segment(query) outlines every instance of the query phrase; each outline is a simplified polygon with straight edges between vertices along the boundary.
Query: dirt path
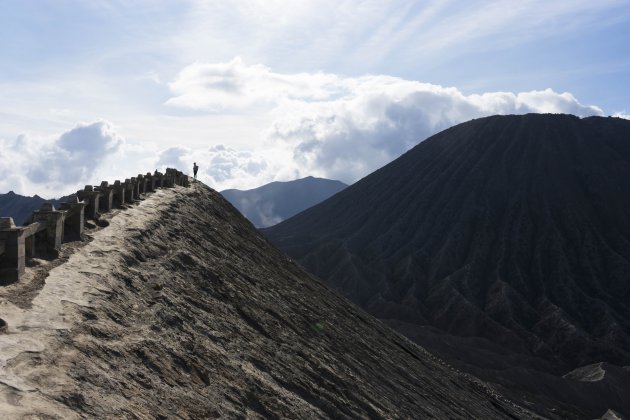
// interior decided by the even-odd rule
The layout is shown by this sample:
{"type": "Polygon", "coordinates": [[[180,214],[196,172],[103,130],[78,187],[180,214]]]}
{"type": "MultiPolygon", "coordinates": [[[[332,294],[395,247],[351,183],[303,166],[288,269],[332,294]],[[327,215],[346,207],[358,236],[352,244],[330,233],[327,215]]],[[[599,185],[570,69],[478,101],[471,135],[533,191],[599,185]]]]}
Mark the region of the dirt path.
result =
{"type": "MultiPolygon", "coordinates": [[[[88,242],[72,242],[63,245],[60,258],[52,261],[38,260],[35,266],[28,267],[22,282],[0,289],[0,317],[8,323],[8,331],[0,336],[0,412],[3,416],[16,417],[33,412],[70,418],[77,417],[66,406],[43,396],[37,386],[15,372],[20,369],[7,369],[8,362],[19,362],[21,355],[33,355],[59,346],[58,339],[60,332],[71,332],[83,319],[77,308],[91,308],[94,299],[111,294],[111,274],[118,259],[102,257],[117,253],[124,248],[124,239],[129,233],[145,229],[147,224],[156,214],[156,207],[167,204],[176,197],[167,190],[160,190],[148,196],[138,204],[123,210],[117,210],[103,217],[110,225],[87,234],[88,242]]],[[[38,371],[57,387],[62,387],[68,382],[63,366],[40,365],[32,368],[28,375],[38,377],[38,371]],[[51,368],[59,371],[51,375],[51,368]]]]}

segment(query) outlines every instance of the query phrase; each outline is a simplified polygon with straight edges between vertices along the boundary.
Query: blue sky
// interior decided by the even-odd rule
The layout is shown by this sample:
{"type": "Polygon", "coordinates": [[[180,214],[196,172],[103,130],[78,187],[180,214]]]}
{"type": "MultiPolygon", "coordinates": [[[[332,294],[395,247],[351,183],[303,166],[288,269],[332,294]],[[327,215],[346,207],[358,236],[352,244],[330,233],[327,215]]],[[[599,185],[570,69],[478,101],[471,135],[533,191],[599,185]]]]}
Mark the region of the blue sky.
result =
{"type": "Polygon", "coordinates": [[[187,170],[194,160],[201,164],[201,178],[217,189],[254,187],[267,182],[312,175],[352,182],[391,160],[431,134],[465,120],[494,113],[565,112],[581,115],[629,115],[630,111],[630,50],[630,1],[539,0],[507,1],[268,1],[133,1],[7,0],[0,2],[0,190],[51,196],[65,194],[82,185],[124,177],[172,164],[187,170]],[[78,137],[80,144],[63,140],[78,137]]]}

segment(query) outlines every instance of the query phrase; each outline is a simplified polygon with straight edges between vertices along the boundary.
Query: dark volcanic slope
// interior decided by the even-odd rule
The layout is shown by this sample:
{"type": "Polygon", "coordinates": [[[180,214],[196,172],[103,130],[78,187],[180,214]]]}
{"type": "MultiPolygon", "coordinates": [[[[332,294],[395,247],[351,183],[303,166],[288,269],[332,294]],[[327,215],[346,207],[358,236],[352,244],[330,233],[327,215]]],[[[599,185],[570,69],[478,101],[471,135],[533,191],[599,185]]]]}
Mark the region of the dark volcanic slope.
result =
{"type": "Polygon", "coordinates": [[[5,296],[19,296],[20,284],[1,290],[2,312],[9,325],[8,334],[0,335],[0,407],[8,417],[48,418],[53,414],[66,418],[78,415],[94,418],[396,418],[530,418],[532,414],[506,400],[481,383],[450,368],[325,287],[272,246],[217,193],[197,182],[191,187],[159,191],[135,207],[106,218],[110,226],[89,234],[93,239],[69,256],[68,261],[52,270],[39,294],[30,303],[22,301],[15,309],[5,296]]]}
{"type": "MultiPolygon", "coordinates": [[[[411,337],[421,333],[417,326],[428,325],[457,336],[485,338],[465,344],[478,350],[489,343],[501,346],[505,355],[521,354],[520,363],[557,373],[590,363],[605,361],[620,365],[630,364],[630,121],[613,118],[529,114],[524,116],[494,116],[464,123],[433,136],[393,162],[326,201],[264,232],[270,239],[315,274],[378,317],[387,319],[411,337]]],[[[457,357],[467,358],[465,352],[453,351],[457,357]]],[[[471,362],[493,364],[488,359],[471,362]]]]}
{"type": "Polygon", "coordinates": [[[257,227],[268,227],[288,218],[328,198],[347,187],[347,185],[339,181],[310,177],[286,182],[273,182],[254,189],[244,191],[233,189],[221,191],[221,194],[230,202],[257,227]]]}

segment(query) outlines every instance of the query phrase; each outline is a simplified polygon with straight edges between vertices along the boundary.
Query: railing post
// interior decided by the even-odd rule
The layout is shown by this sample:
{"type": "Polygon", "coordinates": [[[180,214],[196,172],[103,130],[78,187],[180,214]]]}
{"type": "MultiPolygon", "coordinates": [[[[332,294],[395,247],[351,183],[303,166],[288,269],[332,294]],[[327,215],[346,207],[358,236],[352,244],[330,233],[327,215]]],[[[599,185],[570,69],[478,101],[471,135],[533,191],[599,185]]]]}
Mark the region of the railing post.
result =
{"type": "Polygon", "coordinates": [[[60,209],[68,211],[65,221],[65,233],[67,237],[70,234],[74,234],[80,239],[84,229],[85,209],[88,204],[80,200],[76,196],[73,201],[69,201],[61,204],[60,209]]]}
{"type": "Polygon", "coordinates": [[[0,285],[7,285],[18,281],[25,271],[26,250],[25,241],[24,228],[15,226],[13,219],[9,217],[0,217],[0,241],[4,242],[4,251],[0,256],[0,285]]]}
{"type": "Polygon", "coordinates": [[[94,190],[93,186],[87,184],[84,189],[77,191],[77,197],[81,200],[86,200],[87,204],[85,211],[85,216],[89,219],[97,220],[98,216],[99,204],[99,198],[101,195],[100,193],[94,190]]]}
{"type": "Polygon", "coordinates": [[[144,177],[142,174],[138,174],[136,177],[136,179],[138,183],[138,195],[143,194],[146,192],[145,187],[145,182],[144,177]]]}
{"type": "Polygon", "coordinates": [[[145,177],[148,181],[147,184],[147,188],[149,192],[154,192],[156,189],[156,180],[154,176],[149,172],[146,173],[145,177]]]}
{"type": "Polygon", "coordinates": [[[93,189],[101,194],[101,196],[99,199],[99,210],[104,212],[108,212],[112,209],[113,205],[113,196],[114,192],[113,187],[109,185],[107,181],[102,181],[101,185],[93,189]]]}
{"type": "Polygon", "coordinates": [[[153,175],[156,180],[156,186],[162,188],[165,186],[164,183],[164,175],[156,170],[153,175]]]}
{"type": "Polygon", "coordinates": [[[125,179],[125,184],[124,182],[125,188],[125,201],[132,204],[135,198],[134,193],[135,187],[131,180],[132,179],[125,179]]]}
{"type": "Polygon", "coordinates": [[[113,201],[116,205],[121,206],[125,203],[125,185],[121,184],[120,180],[116,180],[114,183],[113,188],[113,201]]]}
{"type": "Polygon", "coordinates": [[[166,179],[166,186],[170,188],[174,187],[175,185],[175,178],[174,169],[172,168],[167,168],[166,171],[165,175],[166,179]]]}
{"type": "Polygon", "coordinates": [[[181,176],[181,185],[187,188],[190,186],[189,179],[189,177],[185,174],[182,172],[180,172],[181,176]]]}
{"type": "Polygon", "coordinates": [[[40,210],[34,212],[33,219],[34,221],[44,223],[46,226],[46,241],[49,249],[58,250],[60,247],[64,237],[64,224],[68,211],[60,211],[56,210],[52,203],[44,203],[40,209],[40,210]]]}
{"type": "Polygon", "coordinates": [[[138,181],[136,177],[132,177],[131,179],[131,183],[133,186],[133,196],[135,200],[139,200],[140,198],[139,182],[138,181]]]}

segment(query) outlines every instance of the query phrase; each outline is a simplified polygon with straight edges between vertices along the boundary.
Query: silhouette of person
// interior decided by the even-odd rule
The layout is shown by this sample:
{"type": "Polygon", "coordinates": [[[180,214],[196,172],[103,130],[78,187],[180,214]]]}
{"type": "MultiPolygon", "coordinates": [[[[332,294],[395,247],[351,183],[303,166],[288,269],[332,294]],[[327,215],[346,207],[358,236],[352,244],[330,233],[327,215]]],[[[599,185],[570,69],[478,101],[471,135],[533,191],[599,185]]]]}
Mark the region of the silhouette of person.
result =
{"type": "Polygon", "coordinates": [[[195,161],[193,167],[194,179],[196,180],[197,178],[198,166],[195,161]]]}

